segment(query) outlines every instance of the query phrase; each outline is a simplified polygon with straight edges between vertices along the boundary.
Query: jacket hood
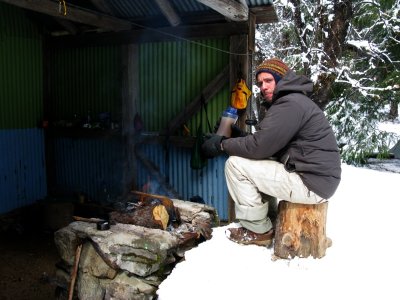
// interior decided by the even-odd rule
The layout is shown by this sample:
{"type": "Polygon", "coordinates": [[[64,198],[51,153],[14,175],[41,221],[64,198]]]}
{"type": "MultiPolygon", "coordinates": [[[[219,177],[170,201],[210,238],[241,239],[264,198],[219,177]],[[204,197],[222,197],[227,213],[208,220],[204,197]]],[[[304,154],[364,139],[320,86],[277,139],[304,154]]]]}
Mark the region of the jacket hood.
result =
{"type": "Polygon", "coordinates": [[[313,82],[307,77],[303,75],[297,75],[296,73],[289,69],[283,78],[277,83],[272,101],[273,102],[268,102],[264,100],[260,103],[268,109],[277,99],[287,94],[292,93],[302,93],[306,95],[310,94],[313,90],[313,82]]]}
{"type": "Polygon", "coordinates": [[[313,90],[313,82],[307,77],[303,75],[299,75],[295,74],[292,70],[289,70],[281,80],[277,83],[274,94],[274,99],[279,98],[280,94],[284,93],[285,94],[288,92],[299,92],[307,94],[312,92],[313,90]]]}

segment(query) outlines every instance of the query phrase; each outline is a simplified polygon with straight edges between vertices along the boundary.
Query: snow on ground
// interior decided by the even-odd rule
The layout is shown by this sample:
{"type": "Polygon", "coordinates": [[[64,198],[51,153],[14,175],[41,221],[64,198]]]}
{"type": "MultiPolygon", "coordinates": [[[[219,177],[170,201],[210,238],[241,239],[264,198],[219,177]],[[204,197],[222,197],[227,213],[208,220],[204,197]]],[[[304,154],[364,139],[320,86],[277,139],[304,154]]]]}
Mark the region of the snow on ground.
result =
{"type": "Polygon", "coordinates": [[[383,172],[343,165],[342,181],[335,195],[329,202],[327,225],[327,236],[333,240],[333,246],[327,249],[325,256],[321,259],[307,258],[281,259],[272,260],[273,249],[256,246],[245,246],[233,243],[225,237],[224,231],[229,227],[239,225],[235,223],[214,229],[212,239],[187,252],[184,261],[178,264],[166,280],[162,282],[158,290],[159,300],[182,300],[227,299],[231,300],[254,299],[335,299],[399,299],[398,282],[400,275],[400,263],[398,256],[400,245],[399,233],[400,223],[400,191],[397,185],[400,181],[400,174],[383,172]]]}
{"type": "MultiPolygon", "coordinates": [[[[374,163],[367,167],[356,167],[342,164],[342,182],[329,203],[326,230],[333,243],[332,247],[328,248],[324,257],[320,259],[309,258],[273,259],[273,249],[256,246],[245,246],[236,244],[225,238],[225,231],[228,227],[239,226],[236,222],[223,227],[214,227],[212,239],[185,253],[185,260],[177,265],[167,279],[162,282],[158,290],[159,300],[188,300],[223,299],[234,300],[251,299],[289,299],[306,300],[370,299],[383,299],[388,300],[400,298],[398,283],[400,276],[400,262],[398,253],[400,248],[399,230],[400,226],[400,159],[374,163]]],[[[400,123],[383,123],[381,129],[400,134],[400,123]]]]}

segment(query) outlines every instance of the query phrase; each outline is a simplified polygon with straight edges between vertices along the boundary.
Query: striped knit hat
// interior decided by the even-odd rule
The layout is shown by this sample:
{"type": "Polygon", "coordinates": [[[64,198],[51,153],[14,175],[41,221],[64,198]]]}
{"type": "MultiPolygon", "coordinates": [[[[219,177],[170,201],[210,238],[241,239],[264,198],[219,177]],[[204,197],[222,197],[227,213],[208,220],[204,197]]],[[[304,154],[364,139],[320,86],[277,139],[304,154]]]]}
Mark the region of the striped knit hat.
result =
{"type": "Polygon", "coordinates": [[[255,77],[257,78],[258,74],[262,72],[267,72],[271,74],[274,78],[276,83],[283,77],[289,69],[289,67],[281,60],[277,58],[271,58],[273,59],[268,59],[264,61],[258,66],[257,65],[255,77]]]}

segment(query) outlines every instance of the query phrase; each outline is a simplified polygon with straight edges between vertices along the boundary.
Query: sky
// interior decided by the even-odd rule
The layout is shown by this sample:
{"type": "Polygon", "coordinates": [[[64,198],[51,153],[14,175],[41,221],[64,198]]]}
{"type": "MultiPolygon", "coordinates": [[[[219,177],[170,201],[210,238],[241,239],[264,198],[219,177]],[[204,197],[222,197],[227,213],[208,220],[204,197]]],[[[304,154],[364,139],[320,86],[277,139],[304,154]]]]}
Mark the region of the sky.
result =
{"type": "MultiPolygon", "coordinates": [[[[216,299],[227,300],[276,299],[317,300],[362,299],[400,299],[400,187],[400,160],[392,160],[384,163],[392,165],[391,172],[374,170],[366,167],[357,167],[342,164],[342,180],[334,196],[329,200],[326,229],[327,237],[332,239],[332,246],[326,250],[326,255],[319,259],[312,258],[272,259],[273,249],[252,245],[239,245],[227,239],[225,235],[225,229],[240,225],[236,223],[214,228],[212,238],[185,253],[185,260],[176,265],[169,276],[160,284],[158,292],[159,300],[195,300],[216,299]]],[[[400,123],[395,124],[383,124],[383,128],[400,134],[400,123]]]]}

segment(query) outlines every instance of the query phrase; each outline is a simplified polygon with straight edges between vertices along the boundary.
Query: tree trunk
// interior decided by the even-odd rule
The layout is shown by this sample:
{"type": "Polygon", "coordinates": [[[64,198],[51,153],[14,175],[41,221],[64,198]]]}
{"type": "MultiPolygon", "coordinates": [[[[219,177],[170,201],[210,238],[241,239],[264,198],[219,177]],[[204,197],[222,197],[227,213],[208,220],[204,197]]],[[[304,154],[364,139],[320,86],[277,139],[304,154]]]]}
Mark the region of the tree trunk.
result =
{"type": "Polygon", "coordinates": [[[317,204],[302,204],[285,201],[280,201],[278,209],[279,212],[276,226],[274,252],[275,255],[281,258],[298,257],[307,257],[312,256],[317,259],[325,256],[326,249],[331,246],[331,240],[326,237],[326,221],[328,202],[317,204]]]}
{"type": "Polygon", "coordinates": [[[399,103],[393,99],[390,102],[390,106],[389,117],[392,121],[393,120],[397,119],[399,115],[398,111],[398,107],[399,103]]]}
{"type": "Polygon", "coordinates": [[[353,13],[352,2],[351,0],[346,0],[335,2],[334,7],[333,19],[330,22],[321,16],[321,37],[324,31],[328,32],[328,37],[323,39],[323,51],[325,54],[322,59],[327,72],[322,72],[318,77],[313,93],[312,100],[323,110],[330,101],[332,87],[336,79],[337,75],[334,71],[337,67],[341,58],[343,50],[343,47],[353,13]]]}

